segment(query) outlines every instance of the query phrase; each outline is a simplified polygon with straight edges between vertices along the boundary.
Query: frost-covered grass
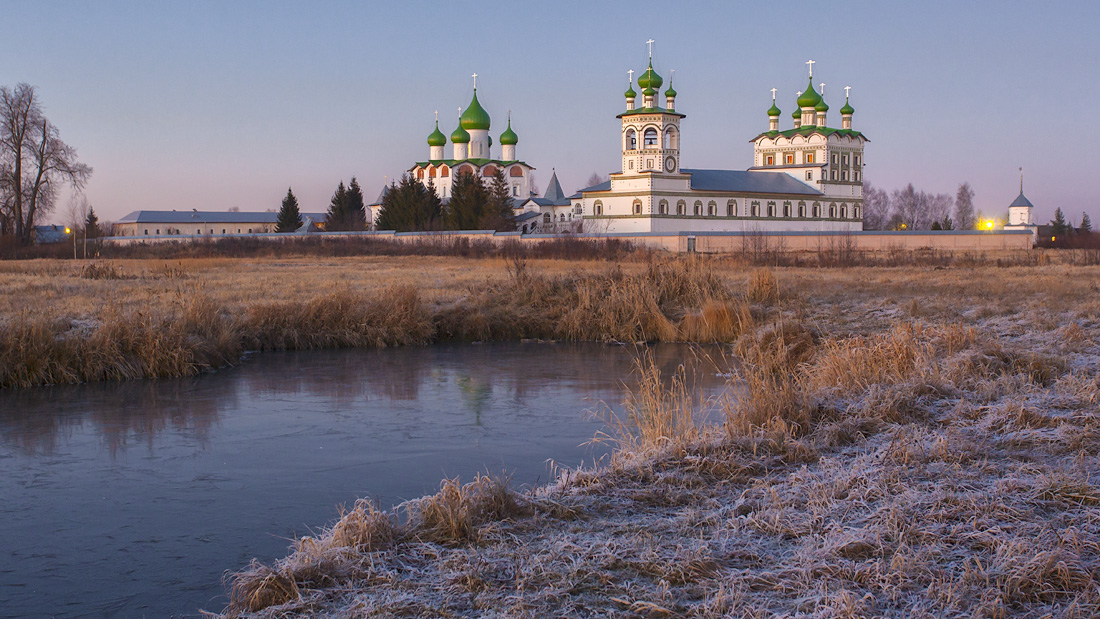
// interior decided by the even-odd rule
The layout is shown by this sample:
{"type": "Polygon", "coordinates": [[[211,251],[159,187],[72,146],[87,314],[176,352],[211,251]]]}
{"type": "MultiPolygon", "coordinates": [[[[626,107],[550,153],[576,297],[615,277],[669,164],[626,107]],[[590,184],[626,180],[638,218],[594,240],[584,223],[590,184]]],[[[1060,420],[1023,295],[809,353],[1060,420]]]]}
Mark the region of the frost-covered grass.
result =
{"type": "Polygon", "coordinates": [[[728,271],[717,260],[711,269],[748,308],[725,359],[686,365],[683,375],[661,377],[643,357],[640,383],[618,428],[618,451],[601,469],[561,471],[553,484],[529,490],[509,489],[505,479],[480,478],[468,484],[446,480],[439,493],[383,514],[364,502],[316,537],[297,540],[289,557],[268,566],[256,564],[232,576],[231,616],[387,617],[392,616],[505,617],[586,616],[662,617],[1087,617],[1100,615],[1100,463],[1100,272],[1093,268],[777,270],[766,275],[728,271]],[[730,372],[731,396],[720,402],[699,402],[689,389],[691,371],[730,372]],[[699,424],[700,406],[709,408],[712,424],[699,424]]]}

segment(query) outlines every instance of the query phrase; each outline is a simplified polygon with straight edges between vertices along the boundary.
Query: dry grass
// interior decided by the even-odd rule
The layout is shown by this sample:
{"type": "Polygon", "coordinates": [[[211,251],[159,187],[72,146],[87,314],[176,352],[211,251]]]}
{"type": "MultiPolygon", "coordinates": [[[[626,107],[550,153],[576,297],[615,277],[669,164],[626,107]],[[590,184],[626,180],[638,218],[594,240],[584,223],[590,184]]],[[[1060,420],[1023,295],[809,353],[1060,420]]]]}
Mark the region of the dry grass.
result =
{"type": "MultiPolygon", "coordinates": [[[[425,503],[434,507],[427,534],[399,537],[383,550],[354,553],[360,565],[369,560],[370,572],[340,576],[340,584],[301,592],[253,616],[391,616],[886,617],[1092,617],[1100,612],[1100,494],[1093,480],[1100,471],[1100,394],[1099,305],[1092,299],[1099,272],[1085,269],[1069,279],[1055,268],[997,282],[948,272],[904,273],[859,272],[858,276],[785,271],[771,273],[788,293],[750,297],[751,282],[768,276],[730,274],[721,302],[744,308],[727,338],[732,346],[730,397],[718,404],[700,401],[691,388],[692,364],[666,377],[644,358],[639,361],[639,387],[629,394],[614,457],[601,469],[561,472],[555,483],[511,498],[520,509],[489,510],[484,518],[465,518],[463,505],[472,504],[455,481],[425,503]],[[715,405],[724,415],[718,424],[700,422],[715,405]]],[[[672,313],[653,296],[653,307],[679,330],[703,310],[672,313]]],[[[608,278],[652,277],[646,265],[608,278]]]]}

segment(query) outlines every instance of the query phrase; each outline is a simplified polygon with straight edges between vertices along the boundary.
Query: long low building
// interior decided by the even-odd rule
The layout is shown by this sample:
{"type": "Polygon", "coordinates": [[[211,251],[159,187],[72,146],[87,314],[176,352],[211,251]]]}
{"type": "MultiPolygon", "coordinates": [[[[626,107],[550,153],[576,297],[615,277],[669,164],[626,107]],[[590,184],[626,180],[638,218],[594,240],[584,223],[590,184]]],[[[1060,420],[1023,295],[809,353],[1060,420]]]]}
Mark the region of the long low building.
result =
{"type": "MultiPolygon", "coordinates": [[[[278,212],[267,212],[176,211],[139,210],[131,213],[120,219],[115,225],[116,236],[225,235],[264,233],[275,232],[278,218],[278,212]]],[[[323,229],[326,213],[301,213],[303,224],[312,228],[323,229]]]]}

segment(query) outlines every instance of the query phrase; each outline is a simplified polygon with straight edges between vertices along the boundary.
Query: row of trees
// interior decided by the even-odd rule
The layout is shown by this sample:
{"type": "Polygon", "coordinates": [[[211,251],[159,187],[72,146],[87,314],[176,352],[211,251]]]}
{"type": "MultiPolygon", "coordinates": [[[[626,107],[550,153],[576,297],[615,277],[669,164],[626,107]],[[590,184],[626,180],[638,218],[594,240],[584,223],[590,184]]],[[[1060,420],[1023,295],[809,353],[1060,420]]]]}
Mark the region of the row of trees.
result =
{"type": "Polygon", "coordinates": [[[59,191],[67,186],[78,192],[84,185],[92,173],[92,168],[78,161],[75,149],[60,139],[58,129],[44,115],[35,87],[21,82],[14,88],[0,87],[0,235],[13,237],[24,243],[31,242],[35,224],[55,208],[59,191]]]}
{"type": "Polygon", "coordinates": [[[468,173],[459,173],[453,179],[450,197],[445,205],[440,201],[432,181],[426,186],[409,175],[404,175],[399,183],[391,183],[382,200],[382,210],[376,225],[377,229],[403,231],[436,230],[460,230],[483,229],[507,230],[512,228],[512,200],[507,183],[502,171],[498,169],[488,186],[475,175],[468,173]]]}
{"type": "Polygon", "coordinates": [[[974,192],[968,183],[961,183],[954,198],[948,194],[933,194],[916,190],[912,184],[889,193],[883,189],[864,181],[863,196],[863,216],[864,230],[929,230],[974,229],[978,222],[978,214],[973,206],[974,192]]]}

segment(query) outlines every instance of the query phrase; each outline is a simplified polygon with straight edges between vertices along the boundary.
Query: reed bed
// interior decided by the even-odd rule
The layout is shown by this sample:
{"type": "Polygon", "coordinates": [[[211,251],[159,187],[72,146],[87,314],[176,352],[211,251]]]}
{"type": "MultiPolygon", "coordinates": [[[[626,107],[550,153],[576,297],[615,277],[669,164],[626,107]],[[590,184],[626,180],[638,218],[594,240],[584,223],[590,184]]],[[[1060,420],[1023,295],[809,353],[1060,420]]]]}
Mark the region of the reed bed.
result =
{"type": "MultiPolygon", "coordinates": [[[[998,307],[1010,292],[988,287],[955,293],[973,304],[954,310],[932,298],[919,318],[903,310],[905,282],[871,296],[856,282],[844,292],[791,284],[803,274],[774,273],[775,293],[768,293],[768,276],[749,274],[720,293],[705,287],[670,295],[661,315],[678,330],[711,299],[744,305],[747,318],[730,341],[730,358],[690,364],[665,377],[645,356],[638,360],[638,386],[626,395],[626,416],[612,427],[618,450],[600,469],[562,470],[552,485],[512,491],[503,477],[445,481],[438,494],[387,513],[362,504],[314,539],[297,542],[289,556],[271,566],[254,565],[232,577],[235,590],[227,617],[513,616],[752,617],[1086,617],[1100,615],[1100,464],[1100,380],[1100,312],[1084,293],[1097,278],[1079,284],[1052,279],[1018,286],[1009,312],[998,307]],[[729,372],[729,396],[717,402],[700,402],[690,387],[693,371],[729,372]],[[848,314],[858,307],[868,319],[853,333],[848,314]],[[690,297],[699,310],[671,311],[690,297]],[[837,294],[836,306],[820,302],[837,294]]],[[[548,278],[528,285],[566,293],[577,286],[565,278],[548,278]]],[[[610,281],[639,275],[602,273],[610,281]]],[[[533,292],[526,308],[547,296],[533,292]]]]}
{"type": "MultiPolygon", "coordinates": [[[[171,292],[126,311],[108,305],[98,317],[45,319],[24,311],[16,319],[0,323],[0,388],[134,378],[184,376],[235,363],[244,351],[411,345],[447,340],[505,340],[526,338],[601,341],[662,341],[731,342],[755,323],[748,299],[699,260],[654,260],[634,274],[617,267],[555,275],[533,272],[523,257],[512,257],[507,278],[472,283],[460,298],[450,302],[428,303],[412,284],[395,283],[372,290],[340,290],[284,301],[250,301],[219,306],[200,282],[193,284],[189,278],[200,276],[204,264],[158,263],[139,277],[148,281],[169,282],[171,292]]],[[[91,265],[79,269],[79,279],[101,282],[139,279],[114,265],[91,265]]]]}

